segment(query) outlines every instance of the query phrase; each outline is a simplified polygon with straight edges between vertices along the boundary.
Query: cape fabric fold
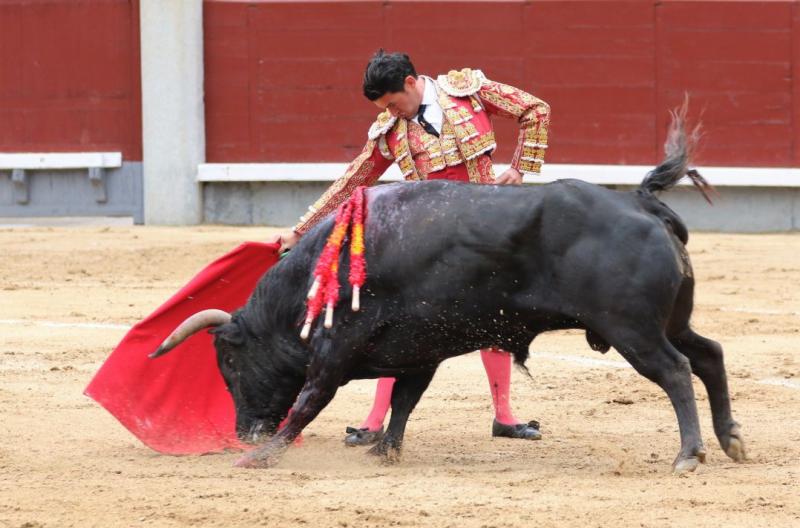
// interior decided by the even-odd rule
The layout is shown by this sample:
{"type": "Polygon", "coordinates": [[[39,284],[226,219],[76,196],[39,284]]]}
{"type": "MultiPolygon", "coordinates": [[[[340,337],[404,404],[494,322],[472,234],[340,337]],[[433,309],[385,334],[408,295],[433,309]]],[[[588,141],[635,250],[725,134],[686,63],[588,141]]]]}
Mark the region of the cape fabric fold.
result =
{"type": "Polygon", "coordinates": [[[261,276],[279,260],[278,245],[248,242],[211,263],[159,308],[129,331],[101,367],[85,390],[85,394],[99,403],[146,445],[159,452],[169,454],[198,454],[243,448],[235,435],[235,411],[232,399],[218,370],[212,336],[206,331],[198,332],[163,357],[152,359],[147,357],[186,318],[201,310],[215,308],[231,312],[244,305],[261,276]]]}

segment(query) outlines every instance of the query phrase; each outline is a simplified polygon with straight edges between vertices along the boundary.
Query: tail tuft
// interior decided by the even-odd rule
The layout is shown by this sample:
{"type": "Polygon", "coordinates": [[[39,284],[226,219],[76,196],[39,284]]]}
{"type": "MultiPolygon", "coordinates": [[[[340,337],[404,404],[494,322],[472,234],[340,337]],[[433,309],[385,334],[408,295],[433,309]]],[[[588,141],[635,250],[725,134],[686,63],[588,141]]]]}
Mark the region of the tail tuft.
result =
{"type": "Polygon", "coordinates": [[[670,112],[672,117],[664,147],[665,153],[665,160],[653,170],[647,174],[640,186],[645,192],[652,193],[669,190],[673,187],[685,176],[689,177],[693,184],[700,190],[707,202],[712,203],[711,195],[716,194],[712,185],[700,175],[696,169],[689,169],[690,158],[699,139],[701,124],[696,125],[687,136],[685,128],[688,108],[688,95],[679,108],[670,112]]]}

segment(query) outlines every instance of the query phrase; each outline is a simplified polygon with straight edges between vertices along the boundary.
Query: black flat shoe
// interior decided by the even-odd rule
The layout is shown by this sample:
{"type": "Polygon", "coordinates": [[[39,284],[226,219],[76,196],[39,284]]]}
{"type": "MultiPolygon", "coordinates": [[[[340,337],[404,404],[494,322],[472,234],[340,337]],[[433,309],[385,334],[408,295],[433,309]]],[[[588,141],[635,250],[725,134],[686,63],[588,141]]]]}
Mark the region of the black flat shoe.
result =
{"type": "Polygon", "coordinates": [[[347,435],[344,440],[345,445],[350,446],[360,446],[373,444],[379,441],[382,437],[384,433],[384,429],[382,425],[378,431],[371,431],[366,428],[359,428],[347,427],[346,430],[347,435]]]}
{"type": "Polygon", "coordinates": [[[539,440],[543,437],[539,429],[540,425],[538,421],[533,420],[525,424],[507,425],[499,423],[495,418],[492,428],[492,437],[504,437],[516,439],[539,440]]]}

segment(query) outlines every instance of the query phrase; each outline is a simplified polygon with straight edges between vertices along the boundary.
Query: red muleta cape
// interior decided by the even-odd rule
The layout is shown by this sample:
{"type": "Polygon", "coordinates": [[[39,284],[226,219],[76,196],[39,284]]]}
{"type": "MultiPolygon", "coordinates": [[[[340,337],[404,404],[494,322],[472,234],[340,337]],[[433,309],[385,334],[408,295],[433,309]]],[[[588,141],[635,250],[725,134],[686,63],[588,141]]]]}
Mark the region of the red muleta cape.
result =
{"type": "Polygon", "coordinates": [[[279,245],[248,242],[211,263],[159,308],[129,331],[101,367],[85,390],[85,394],[99,403],[148,447],[165,454],[198,454],[245,448],[238,440],[235,431],[235,411],[233,402],[218,368],[212,336],[205,331],[198,332],[163,357],[151,360],[147,357],[186,318],[201,310],[215,308],[231,312],[245,304],[259,279],[279,258],[279,245]]]}

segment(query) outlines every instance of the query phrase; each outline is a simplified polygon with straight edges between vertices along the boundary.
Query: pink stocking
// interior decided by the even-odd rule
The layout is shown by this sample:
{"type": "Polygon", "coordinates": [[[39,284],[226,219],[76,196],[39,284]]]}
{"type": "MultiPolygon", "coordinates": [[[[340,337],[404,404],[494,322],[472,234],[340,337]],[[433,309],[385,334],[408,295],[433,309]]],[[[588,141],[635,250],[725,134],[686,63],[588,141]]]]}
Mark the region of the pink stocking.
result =
{"type": "Polygon", "coordinates": [[[369,415],[362,423],[360,427],[365,428],[371,431],[376,431],[382,427],[385,417],[390,407],[393,386],[395,382],[395,378],[379,378],[377,385],[376,392],[372,409],[369,415]]]}
{"type": "Polygon", "coordinates": [[[498,422],[507,425],[513,425],[521,423],[514,415],[510,406],[511,355],[504,351],[494,348],[481,350],[481,356],[490,385],[495,412],[495,417],[498,422]]]}

